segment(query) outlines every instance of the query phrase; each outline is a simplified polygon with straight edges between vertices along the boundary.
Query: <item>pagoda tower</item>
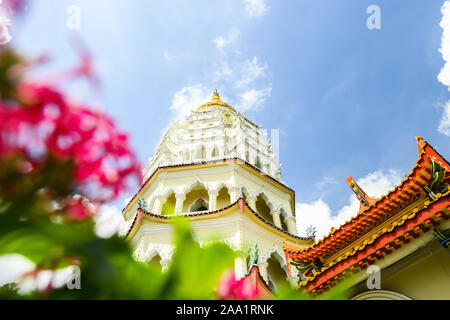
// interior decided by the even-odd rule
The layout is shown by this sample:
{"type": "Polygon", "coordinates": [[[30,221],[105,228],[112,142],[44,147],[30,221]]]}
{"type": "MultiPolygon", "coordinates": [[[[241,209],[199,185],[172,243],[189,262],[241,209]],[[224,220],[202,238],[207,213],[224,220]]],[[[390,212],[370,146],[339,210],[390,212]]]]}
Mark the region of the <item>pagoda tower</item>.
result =
{"type": "MultiPolygon", "coordinates": [[[[312,238],[303,238],[296,235],[295,210],[295,193],[281,180],[281,167],[278,163],[269,141],[261,128],[221,99],[216,90],[210,100],[200,106],[183,121],[175,121],[163,136],[145,172],[141,187],[123,210],[123,216],[127,222],[124,235],[131,245],[136,259],[144,262],[157,261],[166,270],[170,264],[173,251],[170,217],[182,216],[189,220],[196,238],[201,242],[218,236],[233,249],[248,253],[250,248],[257,248],[257,261],[253,261],[245,254],[235,260],[235,274],[237,279],[249,274],[251,267],[257,266],[259,274],[269,287],[274,288],[280,279],[289,279],[283,248],[283,238],[301,247],[307,247],[313,243],[312,238]]],[[[299,282],[295,273],[290,276],[293,283],[299,282]]]]}

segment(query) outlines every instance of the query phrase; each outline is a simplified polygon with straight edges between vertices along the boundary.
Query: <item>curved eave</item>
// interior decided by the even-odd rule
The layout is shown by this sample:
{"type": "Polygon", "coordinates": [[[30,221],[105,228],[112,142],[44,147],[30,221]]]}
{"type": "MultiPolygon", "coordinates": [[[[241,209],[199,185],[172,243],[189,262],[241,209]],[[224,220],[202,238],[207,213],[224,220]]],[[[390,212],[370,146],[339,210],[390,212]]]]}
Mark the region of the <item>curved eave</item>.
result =
{"type": "Polygon", "coordinates": [[[133,222],[124,236],[126,240],[130,240],[136,233],[143,218],[162,223],[168,223],[171,219],[182,217],[193,221],[220,217],[233,212],[239,209],[241,213],[246,214],[259,225],[266,229],[267,229],[283,238],[302,246],[308,246],[313,243],[313,239],[310,237],[301,237],[290,233],[280,228],[265,220],[249,207],[242,197],[237,200],[237,201],[219,210],[177,215],[164,216],[155,214],[139,209],[133,220],[133,222]]]}
{"type": "Polygon", "coordinates": [[[140,196],[144,193],[158,175],[159,173],[164,172],[168,172],[195,168],[202,168],[207,167],[222,166],[231,163],[235,163],[240,165],[256,174],[261,178],[265,180],[276,187],[291,194],[291,206],[293,210],[292,212],[295,212],[295,192],[290,188],[284,184],[272,177],[264,173],[259,169],[247,162],[237,157],[231,158],[225,158],[217,160],[195,162],[184,164],[175,165],[163,166],[158,167],[147,180],[143,183],[138,191],[127,204],[122,211],[122,215],[126,211],[130,209],[138,200],[140,196]]]}
{"type": "Polygon", "coordinates": [[[421,210],[416,209],[408,215],[405,215],[391,222],[389,226],[384,230],[382,234],[374,234],[366,241],[350,250],[346,250],[345,254],[334,260],[326,266],[322,267],[320,271],[299,284],[296,288],[302,289],[306,292],[321,293],[333,286],[341,279],[364,270],[369,265],[374,264],[389,254],[405,245],[449,219],[448,211],[450,210],[450,189],[444,195],[438,194],[435,202],[427,201],[421,210]]]}
{"type": "Polygon", "coordinates": [[[295,254],[298,261],[312,261],[325,255],[336,254],[336,248],[341,248],[338,251],[343,249],[351,244],[346,241],[355,237],[358,229],[364,230],[362,235],[370,231],[368,226],[373,221],[392,216],[392,211],[401,206],[408,206],[412,197],[419,194],[424,196],[423,186],[428,185],[431,177],[431,159],[438,161],[445,169],[450,170],[450,164],[441,156],[425,141],[420,137],[415,137],[418,145],[419,157],[411,171],[401,183],[395,187],[375,202],[336,229],[332,229],[330,233],[309,248],[299,248],[294,244],[284,243],[284,250],[289,254],[295,254]]]}

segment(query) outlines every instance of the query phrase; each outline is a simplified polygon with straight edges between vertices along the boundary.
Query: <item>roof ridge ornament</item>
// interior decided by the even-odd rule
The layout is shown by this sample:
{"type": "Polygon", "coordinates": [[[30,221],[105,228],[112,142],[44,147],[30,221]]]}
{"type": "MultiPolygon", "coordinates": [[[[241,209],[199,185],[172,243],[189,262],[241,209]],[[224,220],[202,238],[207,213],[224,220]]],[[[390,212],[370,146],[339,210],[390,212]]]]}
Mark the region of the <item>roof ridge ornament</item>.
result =
{"type": "Polygon", "coordinates": [[[352,190],[355,194],[360,203],[360,207],[358,213],[362,212],[363,210],[376,202],[376,199],[369,196],[367,194],[356,182],[353,178],[351,173],[347,179],[346,177],[346,181],[352,190]]]}
{"type": "Polygon", "coordinates": [[[427,144],[425,140],[420,136],[416,136],[415,139],[417,143],[418,151],[419,155],[419,157],[423,149],[426,145],[427,144]]]}

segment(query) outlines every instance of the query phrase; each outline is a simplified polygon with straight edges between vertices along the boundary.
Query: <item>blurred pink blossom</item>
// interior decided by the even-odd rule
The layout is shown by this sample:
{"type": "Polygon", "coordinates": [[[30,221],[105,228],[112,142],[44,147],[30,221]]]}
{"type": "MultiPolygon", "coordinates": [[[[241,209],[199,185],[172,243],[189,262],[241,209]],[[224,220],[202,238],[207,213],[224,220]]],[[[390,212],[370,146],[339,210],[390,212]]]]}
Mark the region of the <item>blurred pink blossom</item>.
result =
{"type": "Polygon", "coordinates": [[[0,6],[8,11],[9,14],[15,15],[19,15],[25,11],[23,10],[26,10],[28,2],[28,0],[0,0],[0,6]]]}
{"type": "Polygon", "coordinates": [[[219,284],[217,292],[219,299],[226,300],[248,300],[257,299],[258,295],[258,289],[254,283],[247,277],[241,278],[240,280],[236,280],[234,271],[231,271],[223,276],[219,284]]]}
{"type": "Polygon", "coordinates": [[[79,195],[75,195],[67,201],[66,208],[67,213],[70,220],[82,220],[93,217],[96,213],[96,209],[94,205],[86,198],[79,195]]]}
{"type": "Polygon", "coordinates": [[[48,155],[54,155],[62,159],[72,158],[75,163],[75,180],[79,186],[81,192],[95,202],[103,202],[116,198],[126,187],[128,178],[134,178],[139,182],[141,175],[140,166],[129,144],[127,134],[119,130],[115,125],[113,120],[106,114],[88,107],[71,103],[59,92],[52,88],[36,85],[27,84],[20,87],[18,91],[24,105],[13,102],[0,101],[0,157],[11,152],[20,152],[26,155],[30,162],[38,161],[48,155]]]}

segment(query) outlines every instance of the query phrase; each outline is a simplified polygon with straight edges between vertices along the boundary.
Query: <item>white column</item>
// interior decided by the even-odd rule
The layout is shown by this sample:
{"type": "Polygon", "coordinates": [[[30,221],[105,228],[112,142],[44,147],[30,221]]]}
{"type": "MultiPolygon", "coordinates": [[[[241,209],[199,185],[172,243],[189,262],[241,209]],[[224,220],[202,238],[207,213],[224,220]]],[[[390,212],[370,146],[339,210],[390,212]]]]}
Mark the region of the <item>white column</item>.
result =
{"type": "Polygon", "coordinates": [[[163,203],[161,202],[164,200],[162,196],[157,196],[155,200],[154,209],[154,213],[160,215],[161,213],[163,203]]]}
{"type": "Polygon", "coordinates": [[[208,190],[209,198],[209,210],[212,211],[213,211],[217,209],[217,198],[218,192],[215,190],[210,190],[209,192],[208,190]]]}
{"type": "Polygon", "coordinates": [[[246,200],[251,209],[254,209],[252,210],[256,211],[256,197],[253,196],[249,196],[246,200]]]}
{"type": "Polygon", "coordinates": [[[247,274],[247,270],[245,257],[240,256],[235,258],[235,279],[238,280],[242,278],[247,274]]]}
{"type": "Polygon", "coordinates": [[[239,191],[237,187],[232,187],[230,191],[230,202],[233,203],[236,201],[237,201],[239,195],[239,191]]]}
{"type": "Polygon", "coordinates": [[[165,258],[161,260],[160,263],[162,267],[162,271],[164,272],[167,271],[170,266],[171,262],[171,259],[169,258],[165,258]]]}
{"type": "Polygon", "coordinates": [[[271,213],[273,219],[274,225],[280,228],[282,228],[280,218],[280,210],[273,210],[271,213]]]}
{"type": "Polygon", "coordinates": [[[176,197],[175,214],[179,214],[182,213],[183,207],[183,203],[185,199],[185,195],[183,194],[176,194],[176,197]]]}
{"type": "Polygon", "coordinates": [[[295,218],[292,216],[290,216],[285,219],[286,225],[287,223],[288,232],[292,234],[297,235],[297,231],[295,218]]]}

